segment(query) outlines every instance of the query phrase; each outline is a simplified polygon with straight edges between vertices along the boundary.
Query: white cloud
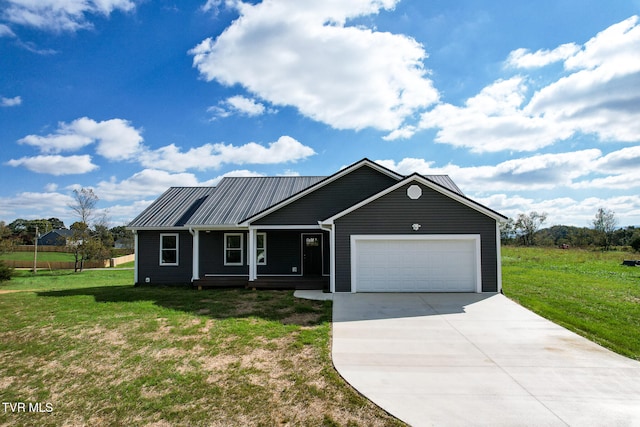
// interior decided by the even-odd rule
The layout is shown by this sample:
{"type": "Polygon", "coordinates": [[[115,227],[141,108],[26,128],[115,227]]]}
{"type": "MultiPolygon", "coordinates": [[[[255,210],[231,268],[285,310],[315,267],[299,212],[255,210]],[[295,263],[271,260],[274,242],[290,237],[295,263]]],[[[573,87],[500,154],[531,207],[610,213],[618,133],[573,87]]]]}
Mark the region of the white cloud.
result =
{"type": "Polygon", "coordinates": [[[18,106],[22,104],[22,98],[19,96],[17,96],[12,98],[0,97],[0,106],[3,107],[9,107],[18,106]]]}
{"type": "Polygon", "coordinates": [[[18,159],[11,159],[5,164],[15,167],[22,166],[33,172],[40,173],[49,174],[57,176],[75,174],[81,174],[91,172],[99,167],[92,163],[91,156],[87,155],[68,156],[52,155],[42,155],[33,157],[25,157],[18,159]]]}
{"type": "Polygon", "coordinates": [[[98,122],[86,117],[75,119],[72,123],[60,123],[55,133],[45,136],[29,135],[19,140],[19,143],[35,146],[45,153],[58,153],[64,151],[74,151],[94,143],[98,144],[95,152],[110,160],[128,160],[140,153],[143,148],[141,144],[143,140],[140,130],[134,128],[128,121],[121,119],[114,119],[98,122]]]}
{"type": "Polygon", "coordinates": [[[135,9],[135,2],[131,0],[5,0],[7,6],[2,13],[3,17],[9,21],[17,24],[34,27],[40,29],[60,32],[65,31],[76,31],[82,29],[92,28],[92,24],[87,19],[88,14],[108,16],[115,10],[126,12],[135,9]]]}
{"type": "Polygon", "coordinates": [[[214,11],[217,12],[219,8],[222,3],[222,0],[207,0],[205,4],[200,9],[204,12],[214,11]]]}
{"type": "Polygon", "coordinates": [[[226,177],[262,177],[266,175],[258,172],[243,169],[241,170],[235,170],[227,172],[208,181],[207,180],[208,185],[217,186],[222,179],[226,177]]]}
{"type": "Polygon", "coordinates": [[[2,24],[0,24],[0,37],[12,37],[10,38],[16,37],[15,33],[11,30],[11,28],[6,25],[2,24]]]}
{"type": "Polygon", "coordinates": [[[128,178],[120,181],[113,177],[108,181],[102,181],[97,184],[96,191],[100,198],[106,201],[139,199],[146,197],[157,196],[172,186],[195,186],[210,185],[210,182],[200,183],[194,174],[184,173],[173,174],[165,171],[154,169],[145,169],[128,178]]]}
{"type": "Polygon", "coordinates": [[[560,45],[560,46],[553,50],[539,50],[533,54],[527,49],[521,48],[511,52],[507,60],[507,64],[516,68],[539,68],[557,62],[566,60],[577,53],[580,49],[580,47],[573,43],[560,45]]]}
{"type": "Polygon", "coordinates": [[[49,192],[53,192],[57,191],[58,187],[58,184],[54,183],[49,183],[44,187],[45,191],[49,192]]]}
{"type": "Polygon", "coordinates": [[[444,174],[450,176],[463,192],[485,192],[489,189],[493,191],[512,191],[550,189],[562,186],[570,187],[574,184],[575,180],[591,173],[601,156],[600,150],[593,149],[574,152],[551,154],[542,154],[529,157],[505,161],[493,166],[481,166],[463,167],[451,164],[441,167],[435,167],[433,162],[428,162],[422,159],[406,158],[398,162],[391,160],[379,160],[375,162],[405,175],[415,172],[422,174],[444,174]]]}
{"type": "Polygon", "coordinates": [[[128,178],[118,181],[114,176],[108,181],[100,181],[96,187],[96,193],[102,199],[106,201],[139,199],[158,196],[172,186],[184,186],[188,187],[197,186],[216,186],[225,176],[244,176],[255,177],[264,176],[263,174],[247,170],[236,170],[230,171],[224,174],[202,182],[193,174],[189,173],[171,173],[163,170],[153,169],[144,169],[128,178]]]}
{"type": "Polygon", "coordinates": [[[531,55],[522,50],[513,51],[507,62],[523,67],[541,67],[555,61],[564,60],[565,76],[543,87],[534,88],[538,81],[545,81],[537,76],[520,76],[494,82],[460,107],[444,103],[423,114],[418,127],[422,129],[432,128],[437,129],[436,141],[470,149],[475,152],[492,152],[505,150],[522,151],[533,151],[567,139],[579,133],[593,134],[602,141],[640,142],[640,121],[636,119],[640,113],[640,47],[640,29],[638,17],[634,16],[603,31],[581,46],[565,44],[551,51],[539,51],[531,55]]]}
{"type": "Polygon", "coordinates": [[[625,218],[621,226],[630,225],[637,225],[640,221],[640,196],[634,195],[605,198],[592,197],[580,200],[567,197],[543,200],[503,194],[495,194],[484,198],[474,198],[478,202],[495,210],[510,218],[515,218],[519,214],[534,211],[548,213],[548,219],[544,227],[555,225],[571,225],[581,227],[590,227],[597,211],[601,206],[613,210],[618,218],[625,218]]]}
{"type": "Polygon", "coordinates": [[[277,141],[269,143],[268,147],[252,142],[239,146],[221,143],[215,144],[208,144],[190,149],[184,153],[179,148],[172,144],[153,151],[147,151],[141,158],[141,164],[146,167],[152,167],[174,172],[180,172],[190,169],[197,169],[204,170],[219,167],[223,164],[273,164],[299,161],[315,154],[313,149],[288,136],[281,136],[277,141]]]}
{"type": "Polygon", "coordinates": [[[117,204],[111,205],[107,208],[97,209],[97,216],[100,217],[104,212],[109,222],[109,227],[113,227],[122,225],[126,225],[152,203],[155,199],[146,199],[142,200],[137,200],[129,202],[125,204],[117,204]]]}
{"type": "MultiPolygon", "coordinates": [[[[416,112],[436,102],[439,96],[429,79],[423,65],[426,54],[422,46],[407,36],[375,31],[369,28],[345,26],[346,20],[378,13],[384,9],[392,9],[399,0],[375,0],[304,2],[280,0],[266,0],[256,5],[240,2],[226,2],[238,9],[240,16],[217,39],[208,38],[190,51],[194,58],[193,64],[208,81],[215,80],[227,86],[240,84],[263,99],[275,105],[296,107],[303,115],[338,129],[361,129],[369,127],[393,132],[416,112]]],[[[219,2],[207,2],[206,8],[217,6],[219,2]]]]}
{"type": "Polygon", "coordinates": [[[477,95],[467,100],[464,107],[459,107],[449,104],[440,104],[430,111],[421,116],[420,128],[440,128],[435,139],[436,142],[445,143],[460,147],[470,148],[474,152],[492,152],[504,150],[533,151],[551,144],[559,139],[566,139],[574,133],[561,123],[555,123],[538,116],[529,116],[522,113],[521,108],[528,89],[523,77],[516,77],[506,80],[499,80],[486,87],[477,95]]]}
{"type": "Polygon", "coordinates": [[[220,117],[222,118],[230,116],[234,114],[245,115],[250,117],[262,115],[267,112],[274,114],[275,110],[268,109],[262,104],[253,99],[238,95],[237,95],[220,102],[218,106],[209,107],[207,111],[213,113],[215,117],[220,117]]]}
{"type": "Polygon", "coordinates": [[[56,192],[47,192],[43,193],[31,192],[23,192],[7,197],[0,197],[0,214],[7,218],[16,217],[43,218],[57,217],[65,220],[70,214],[69,204],[73,203],[73,198],[68,195],[56,192]],[[29,215],[23,215],[26,211],[29,215]]]}
{"type": "Polygon", "coordinates": [[[635,146],[633,147],[628,147],[608,154],[600,159],[597,164],[598,170],[604,173],[612,173],[625,172],[640,171],[639,164],[640,166],[640,146],[635,146]]]}

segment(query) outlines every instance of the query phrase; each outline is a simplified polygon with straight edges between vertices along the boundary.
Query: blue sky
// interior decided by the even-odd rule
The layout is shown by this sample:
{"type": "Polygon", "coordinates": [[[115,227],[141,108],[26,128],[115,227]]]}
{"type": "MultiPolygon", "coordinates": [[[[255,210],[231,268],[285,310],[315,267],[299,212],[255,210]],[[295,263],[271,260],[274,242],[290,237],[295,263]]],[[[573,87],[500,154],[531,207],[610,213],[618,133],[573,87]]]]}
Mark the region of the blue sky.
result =
{"type": "Polygon", "coordinates": [[[101,199],[98,205],[113,225],[125,224],[170,186],[215,185],[224,175],[329,175],[365,156],[401,173],[449,174],[468,196],[510,217],[533,210],[548,212],[547,224],[589,226],[599,206],[614,210],[621,226],[640,224],[640,0],[545,0],[530,2],[487,0],[325,0],[319,1],[273,0],[246,2],[227,0],[168,1],[163,0],[0,0],[0,219],[59,217],[68,225],[75,220],[68,206],[74,188],[91,187],[101,199]]]}

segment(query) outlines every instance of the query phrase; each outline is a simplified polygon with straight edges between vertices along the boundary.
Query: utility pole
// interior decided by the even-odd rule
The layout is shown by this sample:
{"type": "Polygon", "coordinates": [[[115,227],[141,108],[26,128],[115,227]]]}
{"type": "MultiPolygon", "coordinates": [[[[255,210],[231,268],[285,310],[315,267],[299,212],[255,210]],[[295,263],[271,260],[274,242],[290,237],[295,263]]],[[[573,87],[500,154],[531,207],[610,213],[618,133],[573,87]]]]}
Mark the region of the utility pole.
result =
{"type": "Polygon", "coordinates": [[[33,273],[36,274],[37,272],[37,259],[38,239],[38,225],[36,225],[35,235],[34,244],[35,244],[34,249],[34,258],[33,273]]]}

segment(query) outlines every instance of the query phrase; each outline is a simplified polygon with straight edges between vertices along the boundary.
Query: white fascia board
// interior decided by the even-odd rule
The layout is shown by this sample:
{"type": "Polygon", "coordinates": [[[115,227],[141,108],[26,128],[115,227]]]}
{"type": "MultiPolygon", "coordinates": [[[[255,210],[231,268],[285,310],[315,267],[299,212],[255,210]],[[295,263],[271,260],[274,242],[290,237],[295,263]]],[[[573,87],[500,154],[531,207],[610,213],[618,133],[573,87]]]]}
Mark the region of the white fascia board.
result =
{"type": "Polygon", "coordinates": [[[314,225],[308,224],[310,225],[249,225],[248,228],[253,228],[257,230],[289,230],[298,229],[305,230],[309,229],[310,230],[314,230],[321,229],[321,226],[318,224],[314,225]]]}
{"type": "Polygon", "coordinates": [[[243,226],[231,224],[227,224],[225,225],[190,225],[189,228],[196,230],[202,231],[206,231],[208,230],[212,231],[217,230],[248,230],[249,226],[243,226]]]}
{"type": "Polygon", "coordinates": [[[386,175],[398,180],[402,180],[403,176],[385,168],[367,159],[364,159],[345,168],[317,183],[311,186],[297,194],[290,197],[276,204],[262,212],[246,219],[246,220],[239,224],[241,226],[247,226],[252,222],[264,217],[280,209],[285,206],[290,204],[307,195],[329,184],[363,166],[368,166],[386,175]]]}
{"type": "Polygon", "coordinates": [[[189,231],[189,227],[183,226],[176,226],[172,227],[127,227],[125,228],[134,232],[143,231],[157,231],[161,232],[182,231],[189,231]]]}
{"type": "Polygon", "coordinates": [[[332,225],[336,219],[338,219],[400,188],[408,183],[416,181],[438,192],[487,216],[497,221],[503,221],[504,219],[501,215],[491,210],[456,193],[438,185],[420,175],[414,174],[386,189],[341,212],[340,212],[329,218],[320,222],[323,225],[332,225]]]}

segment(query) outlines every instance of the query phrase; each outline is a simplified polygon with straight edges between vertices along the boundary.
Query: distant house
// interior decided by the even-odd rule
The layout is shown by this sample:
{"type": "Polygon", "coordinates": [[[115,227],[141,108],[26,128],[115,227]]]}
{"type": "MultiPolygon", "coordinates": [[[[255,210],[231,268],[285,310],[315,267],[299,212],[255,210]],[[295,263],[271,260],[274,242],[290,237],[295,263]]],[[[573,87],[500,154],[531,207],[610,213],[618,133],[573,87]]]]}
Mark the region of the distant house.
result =
{"type": "Polygon", "coordinates": [[[403,176],[365,158],[327,177],[306,176],[290,177],[226,177],[215,187],[171,187],[127,226],[134,232],[136,283],[193,283],[199,286],[221,286],[236,283],[254,288],[265,287],[323,288],[331,292],[499,292],[501,288],[500,235],[499,225],[506,217],[467,197],[448,176],[414,174],[403,176]]]}
{"type": "Polygon", "coordinates": [[[67,245],[68,241],[73,235],[73,231],[65,229],[57,229],[48,232],[40,237],[38,240],[38,245],[49,246],[63,246],[67,245]]]}
{"type": "Polygon", "coordinates": [[[114,243],[114,248],[117,249],[133,249],[133,242],[131,239],[127,238],[128,239],[117,239],[114,243]]]}

